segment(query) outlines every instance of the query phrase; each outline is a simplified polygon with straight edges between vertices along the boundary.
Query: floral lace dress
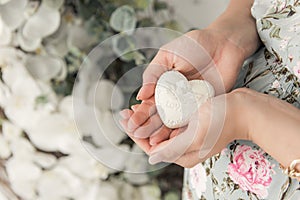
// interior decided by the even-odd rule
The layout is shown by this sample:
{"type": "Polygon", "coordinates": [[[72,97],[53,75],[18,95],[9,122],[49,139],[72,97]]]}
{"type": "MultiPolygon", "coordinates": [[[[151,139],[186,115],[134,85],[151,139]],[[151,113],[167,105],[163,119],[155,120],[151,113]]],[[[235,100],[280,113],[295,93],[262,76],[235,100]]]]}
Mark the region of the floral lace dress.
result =
{"type": "MultiPolygon", "coordinates": [[[[190,169],[185,169],[185,176],[183,194],[183,199],[188,200],[209,199],[207,200],[220,199],[236,200],[249,199],[265,199],[276,200],[283,199],[300,200],[300,186],[298,181],[283,174],[277,162],[255,144],[247,141],[234,141],[225,149],[221,153],[190,169]]],[[[256,0],[252,8],[252,15],[256,19],[258,32],[265,46],[262,48],[245,63],[239,75],[236,87],[246,87],[251,88],[260,92],[275,96],[292,104],[300,109],[300,0],[256,0]]]]}

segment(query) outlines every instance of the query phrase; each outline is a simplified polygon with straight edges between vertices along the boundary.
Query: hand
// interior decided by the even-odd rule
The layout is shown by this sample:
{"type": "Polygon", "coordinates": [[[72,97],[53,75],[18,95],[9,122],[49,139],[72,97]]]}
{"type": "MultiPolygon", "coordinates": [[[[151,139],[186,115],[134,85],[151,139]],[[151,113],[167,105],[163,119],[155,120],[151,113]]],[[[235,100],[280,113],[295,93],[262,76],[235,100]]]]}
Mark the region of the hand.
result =
{"type": "Polygon", "coordinates": [[[157,80],[163,73],[171,69],[179,71],[185,75],[189,80],[194,79],[204,79],[212,83],[216,90],[217,95],[230,90],[235,82],[240,68],[246,57],[244,50],[229,39],[226,35],[221,32],[209,29],[205,29],[203,30],[197,30],[189,32],[182,36],[163,46],[146,69],[143,75],[143,85],[137,97],[138,99],[143,100],[149,99],[153,96],[157,80]]]}
{"type": "MultiPolygon", "coordinates": [[[[182,129],[175,137],[170,138],[155,146],[148,146],[145,150],[150,156],[150,162],[153,164],[159,162],[173,162],[185,167],[192,167],[198,163],[220,152],[231,141],[240,139],[253,141],[285,167],[289,166],[293,160],[300,158],[299,144],[300,138],[300,110],[288,103],[271,96],[264,94],[245,88],[241,88],[233,91],[230,93],[213,98],[212,101],[208,102],[200,107],[196,118],[191,121],[186,129],[182,129]],[[221,129],[214,129],[221,124],[221,129]],[[224,105],[224,99],[226,104],[224,105]]],[[[141,144],[140,139],[134,141],[139,145],[141,144]]],[[[299,171],[300,167],[298,164],[297,168],[299,171]]]]}
{"type": "MultiPolygon", "coordinates": [[[[206,79],[213,85],[216,91],[216,94],[222,94],[231,89],[236,79],[239,69],[245,58],[243,50],[226,37],[217,31],[206,29],[204,30],[200,30],[192,31],[178,38],[162,47],[146,69],[143,75],[143,85],[136,98],[143,100],[143,101],[151,99],[150,102],[155,103],[153,98],[156,83],[161,74],[171,69],[181,71],[189,80],[194,79],[206,79]]],[[[151,130],[158,134],[158,127],[160,127],[163,133],[172,131],[166,127],[163,126],[154,106],[150,109],[149,104],[144,103],[133,113],[128,122],[128,129],[131,134],[139,127],[143,125],[153,115],[152,128],[149,123],[147,132],[139,131],[134,133],[136,137],[145,138],[151,136],[154,132],[150,133],[149,131],[151,130]]],[[[156,143],[156,141],[150,140],[156,143]]]]}
{"type": "Polygon", "coordinates": [[[248,127],[246,123],[251,120],[246,119],[248,115],[246,111],[243,96],[239,90],[226,94],[224,94],[214,98],[202,105],[192,118],[188,126],[183,128],[170,130],[162,133],[161,129],[164,129],[164,125],[148,138],[144,138],[136,137],[136,133],[148,130],[156,121],[152,115],[143,126],[139,127],[133,134],[128,129],[128,121],[138,109],[137,108],[144,105],[135,106],[133,110],[124,110],[122,113],[124,119],[121,123],[125,130],[130,136],[146,153],[150,155],[149,163],[154,164],[160,162],[173,162],[185,167],[191,167],[221,151],[227,144],[235,139],[248,139],[248,127]],[[155,140],[159,142],[151,147],[151,140],[155,140]],[[240,117],[239,113],[243,113],[243,118],[240,117]],[[127,113],[125,117],[124,113],[127,113]]]}

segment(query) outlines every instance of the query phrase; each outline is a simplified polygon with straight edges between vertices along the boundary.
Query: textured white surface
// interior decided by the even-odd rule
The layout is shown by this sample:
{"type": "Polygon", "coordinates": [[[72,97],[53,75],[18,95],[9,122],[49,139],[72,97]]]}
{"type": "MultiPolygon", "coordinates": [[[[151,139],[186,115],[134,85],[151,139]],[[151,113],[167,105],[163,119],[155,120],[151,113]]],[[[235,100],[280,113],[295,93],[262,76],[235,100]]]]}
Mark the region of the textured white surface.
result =
{"type": "Polygon", "coordinates": [[[200,80],[196,80],[188,81],[185,76],[180,73],[176,71],[168,71],[163,74],[159,79],[155,91],[155,100],[158,113],[161,119],[166,126],[170,128],[178,128],[184,126],[189,122],[190,118],[195,111],[209,98],[214,97],[214,89],[211,84],[206,81],[200,80]]]}

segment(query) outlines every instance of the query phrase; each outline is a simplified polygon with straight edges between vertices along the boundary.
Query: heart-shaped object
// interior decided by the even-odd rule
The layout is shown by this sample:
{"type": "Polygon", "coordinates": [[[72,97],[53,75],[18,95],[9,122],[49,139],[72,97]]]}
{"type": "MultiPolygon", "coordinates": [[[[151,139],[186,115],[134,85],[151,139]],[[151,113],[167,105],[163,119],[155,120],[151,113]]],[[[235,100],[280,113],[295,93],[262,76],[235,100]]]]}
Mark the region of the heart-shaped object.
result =
{"type": "Polygon", "coordinates": [[[177,71],[168,71],[161,75],[157,83],[155,91],[155,101],[158,113],[163,123],[169,128],[178,128],[187,125],[193,113],[198,110],[199,107],[210,98],[214,96],[215,92],[213,86],[209,82],[202,80],[194,80],[188,81],[184,75],[177,71]]]}

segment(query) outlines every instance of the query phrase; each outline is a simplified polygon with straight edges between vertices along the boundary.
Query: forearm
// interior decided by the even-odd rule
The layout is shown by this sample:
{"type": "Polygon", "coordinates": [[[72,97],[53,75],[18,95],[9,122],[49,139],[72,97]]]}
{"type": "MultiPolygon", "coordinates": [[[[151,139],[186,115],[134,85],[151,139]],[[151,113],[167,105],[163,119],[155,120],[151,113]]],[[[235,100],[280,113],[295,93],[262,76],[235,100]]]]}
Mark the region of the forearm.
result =
{"type": "MultiPolygon", "coordinates": [[[[248,120],[249,134],[249,139],[258,145],[285,167],[289,166],[293,160],[300,159],[300,152],[299,148],[300,144],[300,110],[293,106],[285,102],[275,98],[260,94],[256,96],[256,95],[249,98],[251,102],[248,108],[249,111],[248,114],[250,120],[248,120]]],[[[300,167],[298,164],[297,168],[300,172],[300,167]]]]}
{"type": "Polygon", "coordinates": [[[257,32],[255,19],[251,16],[251,8],[254,0],[231,0],[230,4],[224,13],[214,22],[207,28],[219,31],[227,35],[228,39],[230,40],[238,46],[244,51],[245,58],[251,56],[257,49],[261,45],[259,37],[257,32]]]}

